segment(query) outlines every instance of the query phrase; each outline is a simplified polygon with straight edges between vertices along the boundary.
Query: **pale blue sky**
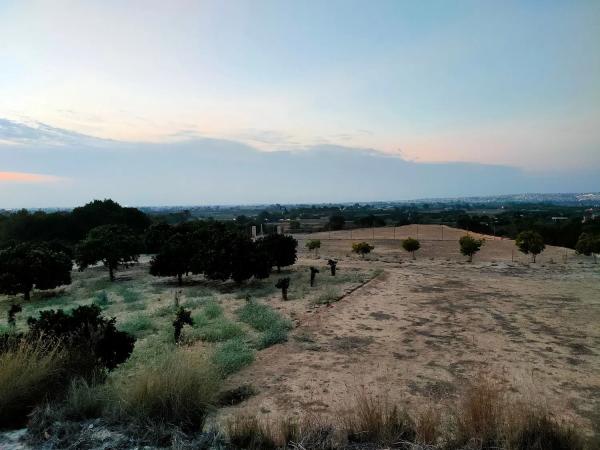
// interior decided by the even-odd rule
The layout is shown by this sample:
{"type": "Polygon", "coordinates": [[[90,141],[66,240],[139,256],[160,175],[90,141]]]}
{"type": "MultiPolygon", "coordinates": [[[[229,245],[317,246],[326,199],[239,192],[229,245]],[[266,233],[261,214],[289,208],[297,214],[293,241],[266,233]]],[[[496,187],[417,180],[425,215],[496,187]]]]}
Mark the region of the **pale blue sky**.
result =
{"type": "MultiPolygon", "coordinates": [[[[31,125],[40,122],[65,130],[106,139],[157,143],[208,138],[239,142],[263,151],[300,150],[326,145],[372,149],[419,162],[464,162],[507,165],[535,175],[600,168],[600,1],[258,1],[0,1],[0,118],[31,125]]],[[[10,158],[16,142],[0,134],[0,172],[15,172],[15,158],[10,158]]],[[[66,176],[42,167],[35,172],[50,176],[66,176]]]]}

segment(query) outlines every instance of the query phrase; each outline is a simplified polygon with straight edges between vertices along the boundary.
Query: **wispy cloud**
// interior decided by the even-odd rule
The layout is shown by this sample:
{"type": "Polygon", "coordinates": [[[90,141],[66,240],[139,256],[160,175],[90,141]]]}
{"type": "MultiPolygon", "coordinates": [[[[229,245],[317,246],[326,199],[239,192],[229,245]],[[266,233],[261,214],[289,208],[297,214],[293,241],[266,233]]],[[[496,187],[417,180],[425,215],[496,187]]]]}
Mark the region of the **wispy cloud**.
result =
{"type": "Polygon", "coordinates": [[[17,172],[0,172],[0,183],[52,183],[61,181],[63,178],[51,175],[39,174],[35,173],[17,172]]]}

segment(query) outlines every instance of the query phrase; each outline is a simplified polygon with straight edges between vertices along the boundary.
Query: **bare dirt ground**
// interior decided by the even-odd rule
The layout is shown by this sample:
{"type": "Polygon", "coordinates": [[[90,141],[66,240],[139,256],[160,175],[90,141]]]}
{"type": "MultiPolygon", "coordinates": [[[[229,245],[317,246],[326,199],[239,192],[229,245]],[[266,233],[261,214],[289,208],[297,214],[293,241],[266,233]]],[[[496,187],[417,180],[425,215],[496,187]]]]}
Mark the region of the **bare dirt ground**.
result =
{"type": "Polygon", "coordinates": [[[224,410],[225,415],[241,411],[260,412],[267,418],[314,413],[332,415],[347,407],[352,393],[363,388],[415,409],[425,403],[451,401],[468,385],[483,376],[490,377],[506,386],[508,391],[528,399],[541,400],[558,415],[570,418],[588,429],[600,410],[600,266],[563,248],[548,247],[535,264],[529,264],[529,257],[516,252],[513,241],[490,238],[471,264],[459,253],[457,239],[466,232],[445,227],[443,240],[427,240],[441,238],[441,227],[421,225],[419,231],[422,247],[415,262],[402,250],[400,239],[409,236],[417,237],[416,228],[396,229],[396,240],[384,240],[380,237],[393,237],[393,228],[353,231],[353,240],[346,236],[350,232],[323,233],[300,237],[301,265],[322,264],[329,256],[338,259],[340,275],[347,269],[381,269],[379,276],[332,305],[319,307],[295,306],[294,315],[298,325],[288,342],[260,352],[253,364],[229,379],[232,386],[251,382],[260,393],[241,405],[224,410]],[[351,243],[372,237],[376,250],[364,261],[349,253],[351,243]],[[304,249],[305,239],[322,238],[319,260],[304,249]]]}

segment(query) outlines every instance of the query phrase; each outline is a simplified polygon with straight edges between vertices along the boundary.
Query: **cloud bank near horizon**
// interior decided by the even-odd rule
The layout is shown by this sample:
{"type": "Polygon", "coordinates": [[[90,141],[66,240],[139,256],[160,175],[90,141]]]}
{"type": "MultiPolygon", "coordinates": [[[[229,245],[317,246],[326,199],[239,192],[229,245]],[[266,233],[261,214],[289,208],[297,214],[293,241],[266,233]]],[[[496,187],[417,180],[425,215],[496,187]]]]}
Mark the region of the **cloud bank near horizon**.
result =
{"type": "Polygon", "coordinates": [[[74,206],[96,198],[110,198],[129,205],[304,203],[363,201],[389,201],[420,198],[510,194],[524,192],[581,192],[598,190],[597,172],[593,169],[560,172],[528,173],[513,167],[470,163],[418,163],[373,150],[329,145],[319,145],[296,151],[262,152],[251,146],[236,141],[198,137],[181,141],[161,143],[127,142],[99,139],[42,124],[27,125],[3,119],[0,124],[0,208],[74,206]]]}

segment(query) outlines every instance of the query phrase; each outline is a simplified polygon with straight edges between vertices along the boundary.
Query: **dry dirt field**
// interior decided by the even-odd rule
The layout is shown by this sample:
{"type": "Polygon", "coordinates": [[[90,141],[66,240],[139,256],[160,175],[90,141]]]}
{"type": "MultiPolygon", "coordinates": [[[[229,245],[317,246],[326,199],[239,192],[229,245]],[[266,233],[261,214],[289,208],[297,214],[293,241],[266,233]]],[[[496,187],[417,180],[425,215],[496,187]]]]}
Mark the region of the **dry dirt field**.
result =
{"type": "MultiPolygon", "coordinates": [[[[316,307],[304,302],[281,302],[276,295],[265,301],[293,317],[297,324],[288,342],[260,351],[254,363],[229,379],[230,386],[251,383],[259,390],[259,394],[238,406],[227,408],[222,414],[259,411],[266,418],[310,414],[332,415],[346,408],[353,392],[363,389],[415,408],[424,404],[451,401],[470,383],[486,376],[504,385],[509,393],[543,403],[558,415],[570,418],[588,429],[600,412],[600,265],[594,265],[590,258],[576,256],[572,250],[550,247],[531,265],[528,257],[517,252],[513,241],[490,238],[471,264],[459,253],[457,239],[466,232],[445,227],[443,242],[439,226],[419,226],[419,237],[423,246],[414,262],[401,247],[399,238],[417,235],[416,226],[397,228],[395,241],[380,238],[393,238],[394,229],[354,230],[351,239],[348,231],[298,236],[301,255],[299,265],[324,265],[329,256],[338,259],[339,274],[351,269],[376,271],[377,276],[336,303],[316,307]],[[351,242],[371,237],[376,250],[364,260],[350,254],[351,242]],[[319,259],[304,248],[306,239],[323,239],[319,259]]],[[[330,276],[322,271],[317,281],[330,276]]]]}

